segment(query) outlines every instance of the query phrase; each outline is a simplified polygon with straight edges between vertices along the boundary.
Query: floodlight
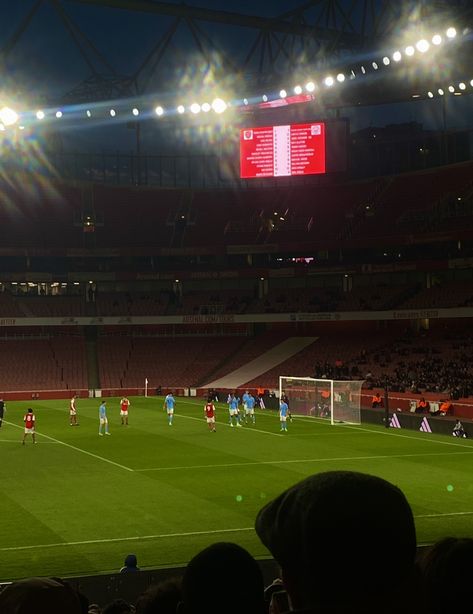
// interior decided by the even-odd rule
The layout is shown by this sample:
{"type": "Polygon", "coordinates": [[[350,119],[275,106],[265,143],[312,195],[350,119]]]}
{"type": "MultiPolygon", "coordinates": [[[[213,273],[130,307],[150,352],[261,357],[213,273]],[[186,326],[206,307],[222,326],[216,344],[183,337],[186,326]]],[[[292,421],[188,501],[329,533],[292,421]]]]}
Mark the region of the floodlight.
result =
{"type": "Polygon", "coordinates": [[[63,114],[62,111],[58,110],[55,114],[56,118],[61,118],[63,114]]]}
{"type": "Polygon", "coordinates": [[[210,111],[211,107],[211,106],[208,102],[204,102],[201,107],[202,111],[206,113],[210,111]]]}
{"type": "Polygon", "coordinates": [[[177,111],[179,114],[183,114],[185,111],[185,107],[183,105],[179,105],[177,108],[177,111]]]}
{"type": "Polygon", "coordinates": [[[372,64],[373,69],[376,70],[378,69],[378,65],[377,62],[373,61],[372,64]]]}
{"type": "Polygon", "coordinates": [[[25,128],[25,126],[23,125],[19,125],[19,130],[24,130],[25,128]]]}
{"type": "Polygon", "coordinates": [[[448,85],[448,89],[450,93],[453,93],[455,90],[454,86],[450,85],[449,87],[448,85]]]}
{"type": "Polygon", "coordinates": [[[456,38],[455,37],[457,33],[455,28],[453,27],[449,27],[446,32],[446,36],[450,39],[456,38]]]}
{"type": "Polygon", "coordinates": [[[249,103],[248,99],[246,98],[243,99],[244,105],[248,105],[249,103]]]}
{"type": "Polygon", "coordinates": [[[438,94],[442,96],[443,94],[444,96],[444,90],[441,88],[438,89],[438,94]]]}
{"type": "Polygon", "coordinates": [[[473,88],[473,79],[471,81],[470,79],[470,84],[473,88]]]}
{"type": "Polygon", "coordinates": [[[116,112],[115,109],[111,108],[109,112],[111,117],[115,117],[116,116],[116,112]]]}
{"type": "Polygon", "coordinates": [[[90,110],[86,110],[86,115],[89,119],[92,115],[92,114],[90,110]]]}
{"type": "Polygon", "coordinates": [[[382,60],[384,65],[387,66],[390,64],[390,60],[389,57],[386,56],[382,58],[384,59],[382,60]]]}
{"type": "Polygon", "coordinates": [[[223,99],[217,98],[212,102],[212,108],[217,114],[221,114],[222,113],[226,110],[227,106],[227,104],[222,100],[223,99]]]}
{"type": "Polygon", "coordinates": [[[459,89],[461,90],[465,90],[466,88],[466,84],[464,82],[460,82],[458,85],[459,89]]]}
{"type": "Polygon", "coordinates": [[[279,93],[280,98],[282,98],[282,99],[287,97],[287,93],[285,89],[281,89],[279,93]]]}
{"type": "Polygon", "coordinates": [[[345,75],[343,73],[339,73],[336,78],[337,78],[337,81],[341,83],[344,82],[345,78],[345,75]]]}
{"type": "Polygon", "coordinates": [[[419,52],[423,53],[427,52],[430,47],[430,45],[427,40],[423,39],[421,39],[416,43],[416,47],[419,52]]]}
{"type": "Polygon", "coordinates": [[[393,56],[392,57],[395,62],[399,62],[402,58],[402,55],[400,51],[398,50],[396,50],[393,54],[393,56]]]}
{"type": "Polygon", "coordinates": [[[0,109],[0,121],[6,126],[15,124],[18,120],[18,114],[14,110],[6,106],[0,109]]]}
{"type": "Polygon", "coordinates": [[[300,95],[302,92],[302,87],[300,85],[296,85],[294,88],[294,92],[296,95],[300,95]]]}
{"type": "Polygon", "coordinates": [[[442,38],[439,34],[435,34],[432,38],[432,43],[435,45],[440,45],[442,42],[442,38]]]}
{"type": "Polygon", "coordinates": [[[267,102],[268,98],[266,94],[263,94],[262,98],[263,102],[267,102]]]}
{"type": "Polygon", "coordinates": [[[366,74],[366,70],[364,66],[361,66],[361,71],[363,75],[366,74]]]}
{"type": "Polygon", "coordinates": [[[415,52],[415,50],[413,46],[411,45],[406,47],[405,52],[407,56],[413,56],[415,52]]]}
{"type": "Polygon", "coordinates": [[[430,90],[427,94],[427,95],[429,98],[433,98],[434,96],[434,95],[430,90]]]}
{"type": "Polygon", "coordinates": [[[45,115],[44,111],[40,110],[39,109],[36,113],[36,117],[39,121],[40,120],[44,119],[45,115]]]}
{"type": "Polygon", "coordinates": [[[192,103],[190,107],[190,111],[194,114],[198,114],[201,110],[201,108],[200,104],[196,103],[192,103]]]}
{"type": "Polygon", "coordinates": [[[139,111],[136,107],[132,109],[132,113],[134,116],[138,116],[139,115],[139,111]]]}
{"type": "Polygon", "coordinates": [[[324,80],[325,85],[328,87],[329,87],[333,86],[334,82],[334,80],[332,76],[327,76],[324,80]]]}
{"type": "Polygon", "coordinates": [[[314,82],[310,81],[305,86],[307,91],[309,92],[313,92],[315,90],[315,86],[314,82]]]}
{"type": "Polygon", "coordinates": [[[164,109],[160,106],[158,106],[155,108],[155,112],[158,116],[162,116],[164,112],[164,109]]]}

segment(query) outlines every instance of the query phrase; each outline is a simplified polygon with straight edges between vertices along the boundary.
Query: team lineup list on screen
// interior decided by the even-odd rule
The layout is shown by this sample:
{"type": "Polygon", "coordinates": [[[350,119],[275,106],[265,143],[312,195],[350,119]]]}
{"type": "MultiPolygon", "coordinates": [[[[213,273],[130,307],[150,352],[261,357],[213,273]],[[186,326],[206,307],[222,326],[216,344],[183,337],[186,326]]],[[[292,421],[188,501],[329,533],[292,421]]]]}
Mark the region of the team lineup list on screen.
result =
{"type": "Polygon", "coordinates": [[[298,124],[248,128],[240,130],[240,178],[254,178],[318,174],[326,172],[325,157],[325,123],[305,123],[298,124]]]}

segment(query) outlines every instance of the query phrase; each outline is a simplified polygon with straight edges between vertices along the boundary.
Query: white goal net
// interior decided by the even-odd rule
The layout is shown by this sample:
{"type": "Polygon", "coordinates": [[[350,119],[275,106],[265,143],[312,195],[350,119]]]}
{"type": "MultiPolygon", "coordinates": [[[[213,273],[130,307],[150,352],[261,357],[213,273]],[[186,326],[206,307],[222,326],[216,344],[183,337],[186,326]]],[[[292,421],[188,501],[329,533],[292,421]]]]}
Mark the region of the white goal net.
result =
{"type": "Polygon", "coordinates": [[[352,380],[344,381],[324,379],[318,379],[307,377],[279,376],[279,399],[286,398],[291,414],[309,416],[328,419],[333,424],[340,423],[361,424],[361,414],[360,407],[362,380],[352,380]]]}

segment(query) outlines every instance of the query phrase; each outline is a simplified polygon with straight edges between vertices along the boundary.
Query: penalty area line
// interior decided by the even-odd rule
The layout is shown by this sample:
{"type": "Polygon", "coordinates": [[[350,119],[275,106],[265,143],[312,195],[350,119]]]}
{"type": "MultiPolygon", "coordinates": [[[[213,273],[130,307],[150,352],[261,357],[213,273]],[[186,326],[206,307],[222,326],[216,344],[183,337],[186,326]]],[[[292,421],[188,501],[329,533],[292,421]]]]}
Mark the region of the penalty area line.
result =
{"type": "Polygon", "coordinates": [[[182,537],[188,537],[239,532],[254,531],[254,527],[242,527],[244,528],[224,529],[176,533],[161,534],[138,536],[125,537],[102,539],[98,539],[70,542],[62,542],[46,544],[42,544],[7,547],[0,547],[0,552],[14,551],[31,550],[41,548],[47,548],[66,547],[97,544],[101,544],[132,541],[160,539],[182,537]]]}
{"type": "MultiPolygon", "coordinates": [[[[43,433],[36,432],[35,434],[50,440],[50,441],[64,446],[76,451],[92,457],[120,468],[127,471],[131,472],[135,471],[133,469],[101,456],[67,443],[50,436],[43,433]]],[[[13,423],[7,422],[7,424],[22,429],[22,427],[13,423]]]]}
{"type": "Polygon", "coordinates": [[[233,463],[216,464],[185,466],[155,467],[156,468],[140,468],[133,470],[137,472],[165,471],[180,470],[203,469],[212,469],[248,466],[278,465],[329,462],[352,461],[381,460],[379,459],[394,459],[413,458],[433,456],[437,457],[440,456],[465,455],[473,454],[473,450],[461,452],[437,452],[433,453],[429,452],[391,455],[379,455],[348,457],[315,458],[303,459],[290,459],[267,461],[245,461],[233,463]]]}

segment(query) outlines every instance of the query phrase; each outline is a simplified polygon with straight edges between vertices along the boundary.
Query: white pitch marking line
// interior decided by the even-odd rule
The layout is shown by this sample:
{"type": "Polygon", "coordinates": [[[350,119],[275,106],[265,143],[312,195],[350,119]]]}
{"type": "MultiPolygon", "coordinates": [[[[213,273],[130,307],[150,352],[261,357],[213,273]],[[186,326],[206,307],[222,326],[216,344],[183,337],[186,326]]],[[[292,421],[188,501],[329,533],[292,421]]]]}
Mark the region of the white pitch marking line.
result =
{"type": "Polygon", "coordinates": [[[365,428],[359,426],[351,425],[341,425],[345,428],[349,429],[353,429],[357,431],[365,431],[371,433],[376,433],[382,435],[388,435],[401,438],[405,438],[418,441],[428,442],[430,443],[457,447],[473,449],[473,445],[465,445],[448,441],[440,441],[436,439],[432,439],[420,437],[416,437],[407,435],[403,435],[397,432],[396,433],[397,429],[393,429],[377,430],[365,428]]]}
{"type": "Polygon", "coordinates": [[[225,468],[243,466],[266,465],[278,465],[300,463],[314,463],[340,461],[355,461],[362,460],[385,459],[410,458],[415,457],[436,456],[445,456],[473,454],[473,450],[470,451],[460,452],[417,453],[393,455],[377,455],[369,456],[347,457],[318,458],[314,459],[295,459],[283,460],[265,461],[243,462],[220,464],[197,465],[191,466],[181,466],[146,468],[135,469],[134,472],[162,471],[177,470],[225,468]]]}
{"type": "Polygon", "coordinates": [[[62,542],[47,544],[43,544],[8,547],[4,547],[0,548],[0,552],[12,551],[29,550],[41,548],[66,547],[95,544],[106,543],[130,541],[161,539],[179,537],[188,537],[215,534],[220,534],[236,532],[250,531],[254,531],[254,527],[243,527],[245,528],[225,529],[177,533],[138,536],[90,540],[71,542],[62,542]]]}
{"type": "MultiPolygon", "coordinates": [[[[46,438],[54,442],[82,453],[102,461],[108,463],[125,470],[131,472],[135,471],[128,467],[115,462],[111,460],[100,456],[93,453],[72,445],[45,434],[43,433],[36,432],[36,434],[46,438]]],[[[11,422],[6,422],[6,423],[21,429],[24,428],[11,422]]]]}
{"type": "Polygon", "coordinates": [[[428,514],[424,514],[413,516],[416,518],[434,518],[441,517],[456,516],[460,516],[473,515],[473,511],[469,511],[467,512],[460,512],[444,513],[428,514]]]}

